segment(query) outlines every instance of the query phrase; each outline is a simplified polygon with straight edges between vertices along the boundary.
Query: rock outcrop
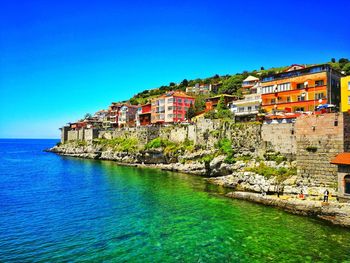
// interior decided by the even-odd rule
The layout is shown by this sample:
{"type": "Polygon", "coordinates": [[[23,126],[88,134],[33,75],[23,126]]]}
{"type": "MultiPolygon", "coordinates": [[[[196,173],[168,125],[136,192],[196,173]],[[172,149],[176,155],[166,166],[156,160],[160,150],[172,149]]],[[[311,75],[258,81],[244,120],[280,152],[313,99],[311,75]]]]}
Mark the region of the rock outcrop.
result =
{"type": "Polygon", "coordinates": [[[276,196],[263,195],[255,193],[247,192],[232,192],[225,195],[228,197],[237,199],[246,200],[270,206],[274,206],[294,214],[313,216],[332,222],[333,224],[340,225],[346,227],[350,227],[350,204],[344,203],[332,202],[326,203],[318,201],[308,200],[302,200],[295,198],[279,198],[276,196]]]}

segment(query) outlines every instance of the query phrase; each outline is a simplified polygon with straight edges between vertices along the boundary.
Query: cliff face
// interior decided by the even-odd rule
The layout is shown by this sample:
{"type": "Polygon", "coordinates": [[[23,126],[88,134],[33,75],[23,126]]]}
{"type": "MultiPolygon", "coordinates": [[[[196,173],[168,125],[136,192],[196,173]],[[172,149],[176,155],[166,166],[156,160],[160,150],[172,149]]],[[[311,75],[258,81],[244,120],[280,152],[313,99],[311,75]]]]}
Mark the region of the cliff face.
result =
{"type": "MultiPolygon", "coordinates": [[[[331,201],[337,198],[337,166],[330,164],[330,160],[341,152],[350,150],[350,114],[327,114],[317,116],[308,116],[298,119],[293,123],[266,124],[252,123],[233,123],[228,121],[210,120],[203,119],[192,125],[182,125],[117,129],[113,131],[98,131],[90,130],[70,131],[64,130],[66,134],[62,137],[67,138],[62,145],[54,147],[49,151],[74,157],[110,160],[126,165],[155,167],[166,170],[182,172],[208,177],[209,182],[239,191],[254,193],[282,193],[292,197],[297,195],[302,191],[309,201],[322,201],[323,193],[327,188],[331,193],[331,201]]],[[[320,217],[331,218],[331,213],[319,212],[320,217]]],[[[283,202],[276,202],[283,206],[283,202]]]]}
{"type": "MultiPolygon", "coordinates": [[[[208,176],[224,176],[231,175],[237,172],[244,172],[259,165],[262,160],[265,166],[260,169],[254,169],[257,174],[266,172],[270,173],[269,177],[275,177],[274,173],[282,173],[277,169],[282,168],[297,167],[297,172],[292,184],[288,181],[281,184],[286,185],[293,185],[295,189],[288,192],[295,192],[307,189],[308,192],[321,192],[326,188],[337,189],[337,166],[330,164],[331,159],[341,152],[350,150],[350,114],[335,113],[330,114],[305,116],[297,119],[295,123],[262,124],[258,123],[234,123],[229,121],[201,119],[193,125],[160,126],[117,129],[111,131],[100,131],[88,130],[70,131],[64,130],[67,141],[58,147],[54,147],[52,151],[62,154],[79,157],[111,160],[126,164],[161,166],[165,169],[188,172],[208,176]],[[241,168],[237,167],[240,161],[244,161],[241,168]]],[[[236,179],[222,178],[221,184],[236,185],[236,179]]],[[[241,173],[234,177],[241,177],[241,173]]],[[[243,189],[248,187],[242,185],[243,189]]]]}

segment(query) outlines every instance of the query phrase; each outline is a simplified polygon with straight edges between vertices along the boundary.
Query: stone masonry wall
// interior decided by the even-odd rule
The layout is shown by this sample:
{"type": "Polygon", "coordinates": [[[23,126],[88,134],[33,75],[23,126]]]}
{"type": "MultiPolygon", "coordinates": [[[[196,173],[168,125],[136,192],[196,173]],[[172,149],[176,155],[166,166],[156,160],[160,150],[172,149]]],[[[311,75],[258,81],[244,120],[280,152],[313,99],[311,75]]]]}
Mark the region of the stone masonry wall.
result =
{"type": "Polygon", "coordinates": [[[315,186],[326,186],[334,187],[337,181],[337,166],[330,164],[331,159],[335,157],[339,153],[344,152],[344,121],[343,114],[331,113],[331,114],[304,116],[297,119],[295,126],[296,130],[297,150],[297,154],[296,159],[297,163],[298,175],[300,179],[300,183],[304,185],[315,186]]]}
{"type": "Polygon", "coordinates": [[[279,152],[287,156],[291,159],[295,159],[295,156],[297,152],[295,130],[294,123],[281,123],[279,124],[266,124],[262,125],[261,134],[264,150],[265,151],[271,150],[279,152]]]}

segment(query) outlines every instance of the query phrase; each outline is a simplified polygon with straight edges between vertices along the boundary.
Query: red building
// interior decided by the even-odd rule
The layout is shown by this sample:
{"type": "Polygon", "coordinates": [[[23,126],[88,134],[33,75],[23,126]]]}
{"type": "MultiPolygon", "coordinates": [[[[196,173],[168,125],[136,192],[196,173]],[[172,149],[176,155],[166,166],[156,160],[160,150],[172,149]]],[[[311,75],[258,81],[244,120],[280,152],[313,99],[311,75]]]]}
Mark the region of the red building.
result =
{"type": "Polygon", "coordinates": [[[185,93],[180,91],[171,91],[156,98],[152,99],[151,108],[151,123],[168,123],[181,122],[186,120],[186,114],[189,108],[195,104],[195,98],[189,96],[185,93]]]}
{"type": "Polygon", "coordinates": [[[150,125],[151,123],[151,103],[149,103],[139,106],[136,116],[136,125],[139,126],[143,126],[150,125]]]}

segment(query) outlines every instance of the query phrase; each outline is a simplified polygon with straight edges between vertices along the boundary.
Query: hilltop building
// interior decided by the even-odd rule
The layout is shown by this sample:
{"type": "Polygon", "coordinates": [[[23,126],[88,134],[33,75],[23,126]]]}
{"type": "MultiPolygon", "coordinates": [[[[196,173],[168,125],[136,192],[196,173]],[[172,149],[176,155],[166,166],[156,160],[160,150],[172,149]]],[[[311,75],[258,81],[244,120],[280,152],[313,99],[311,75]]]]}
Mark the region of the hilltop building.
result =
{"type": "Polygon", "coordinates": [[[349,111],[350,109],[350,76],[346,76],[341,78],[341,111],[344,112],[349,111]]]}
{"type": "Polygon", "coordinates": [[[328,64],[323,64],[309,67],[305,67],[301,65],[293,65],[283,72],[263,77],[261,81],[262,107],[266,112],[280,111],[289,112],[296,112],[300,111],[304,112],[309,111],[314,111],[319,104],[332,104],[339,108],[340,102],[340,83],[341,73],[335,70],[328,64]]]}
{"type": "Polygon", "coordinates": [[[218,88],[221,84],[202,84],[196,83],[194,87],[187,87],[186,89],[186,93],[201,94],[207,94],[211,92],[217,92],[218,88]]]}
{"type": "Polygon", "coordinates": [[[149,103],[139,106],[136,115],[136,126],[143,126],[150,125],[151,123],[151,103],[149,103]]]}
{"type": "Polygon", "coordinates": [[[132,127],[136,125],[135,121],[136,117],[136,114],[138,107],[139,106],[127,104],[123,104],[120,109],[118,113],[118,127],[132,127]]]}
{"type": "Polygon", "coordinates": [[[206,111],[209,111],[215,109],[221,97],[224,97],[225,103],[227,105],[229,105],[229,103],[235,100],[237,100],[237,96],[225,94],[221,94],[221,95],[216,96],[206,99],[206,104],[205,102],[206,108],[205,112],[206,111]]]}
{"type": "Polygon", "coordinates": [[[109,115],[108,117],[110,124],[111,127],[114,128],[118,127],[118,121],[120,108],[124,105],[123,104],[115,102],[111,102],[113,103],[109,106],[109,115]]]}
{"type": "Polygon", "coordinates": [[[261,100],[261,89],[259,79],[253,76],[249,76],[242,82],[242,88],[243,98],[234,101],[229,104],[229,108],[234,114],[236,120],[255,120],[260,108],[261,100]]]}
{"type": "Polygon", "coordinates": [[[186,120],[186,113],[190,106],[194,104],[196,98],[189,96],[183,92],[177,91],[172,91],[151,100],[151,123],[153,124],[168,123],[181,122],[186,120]]]}

